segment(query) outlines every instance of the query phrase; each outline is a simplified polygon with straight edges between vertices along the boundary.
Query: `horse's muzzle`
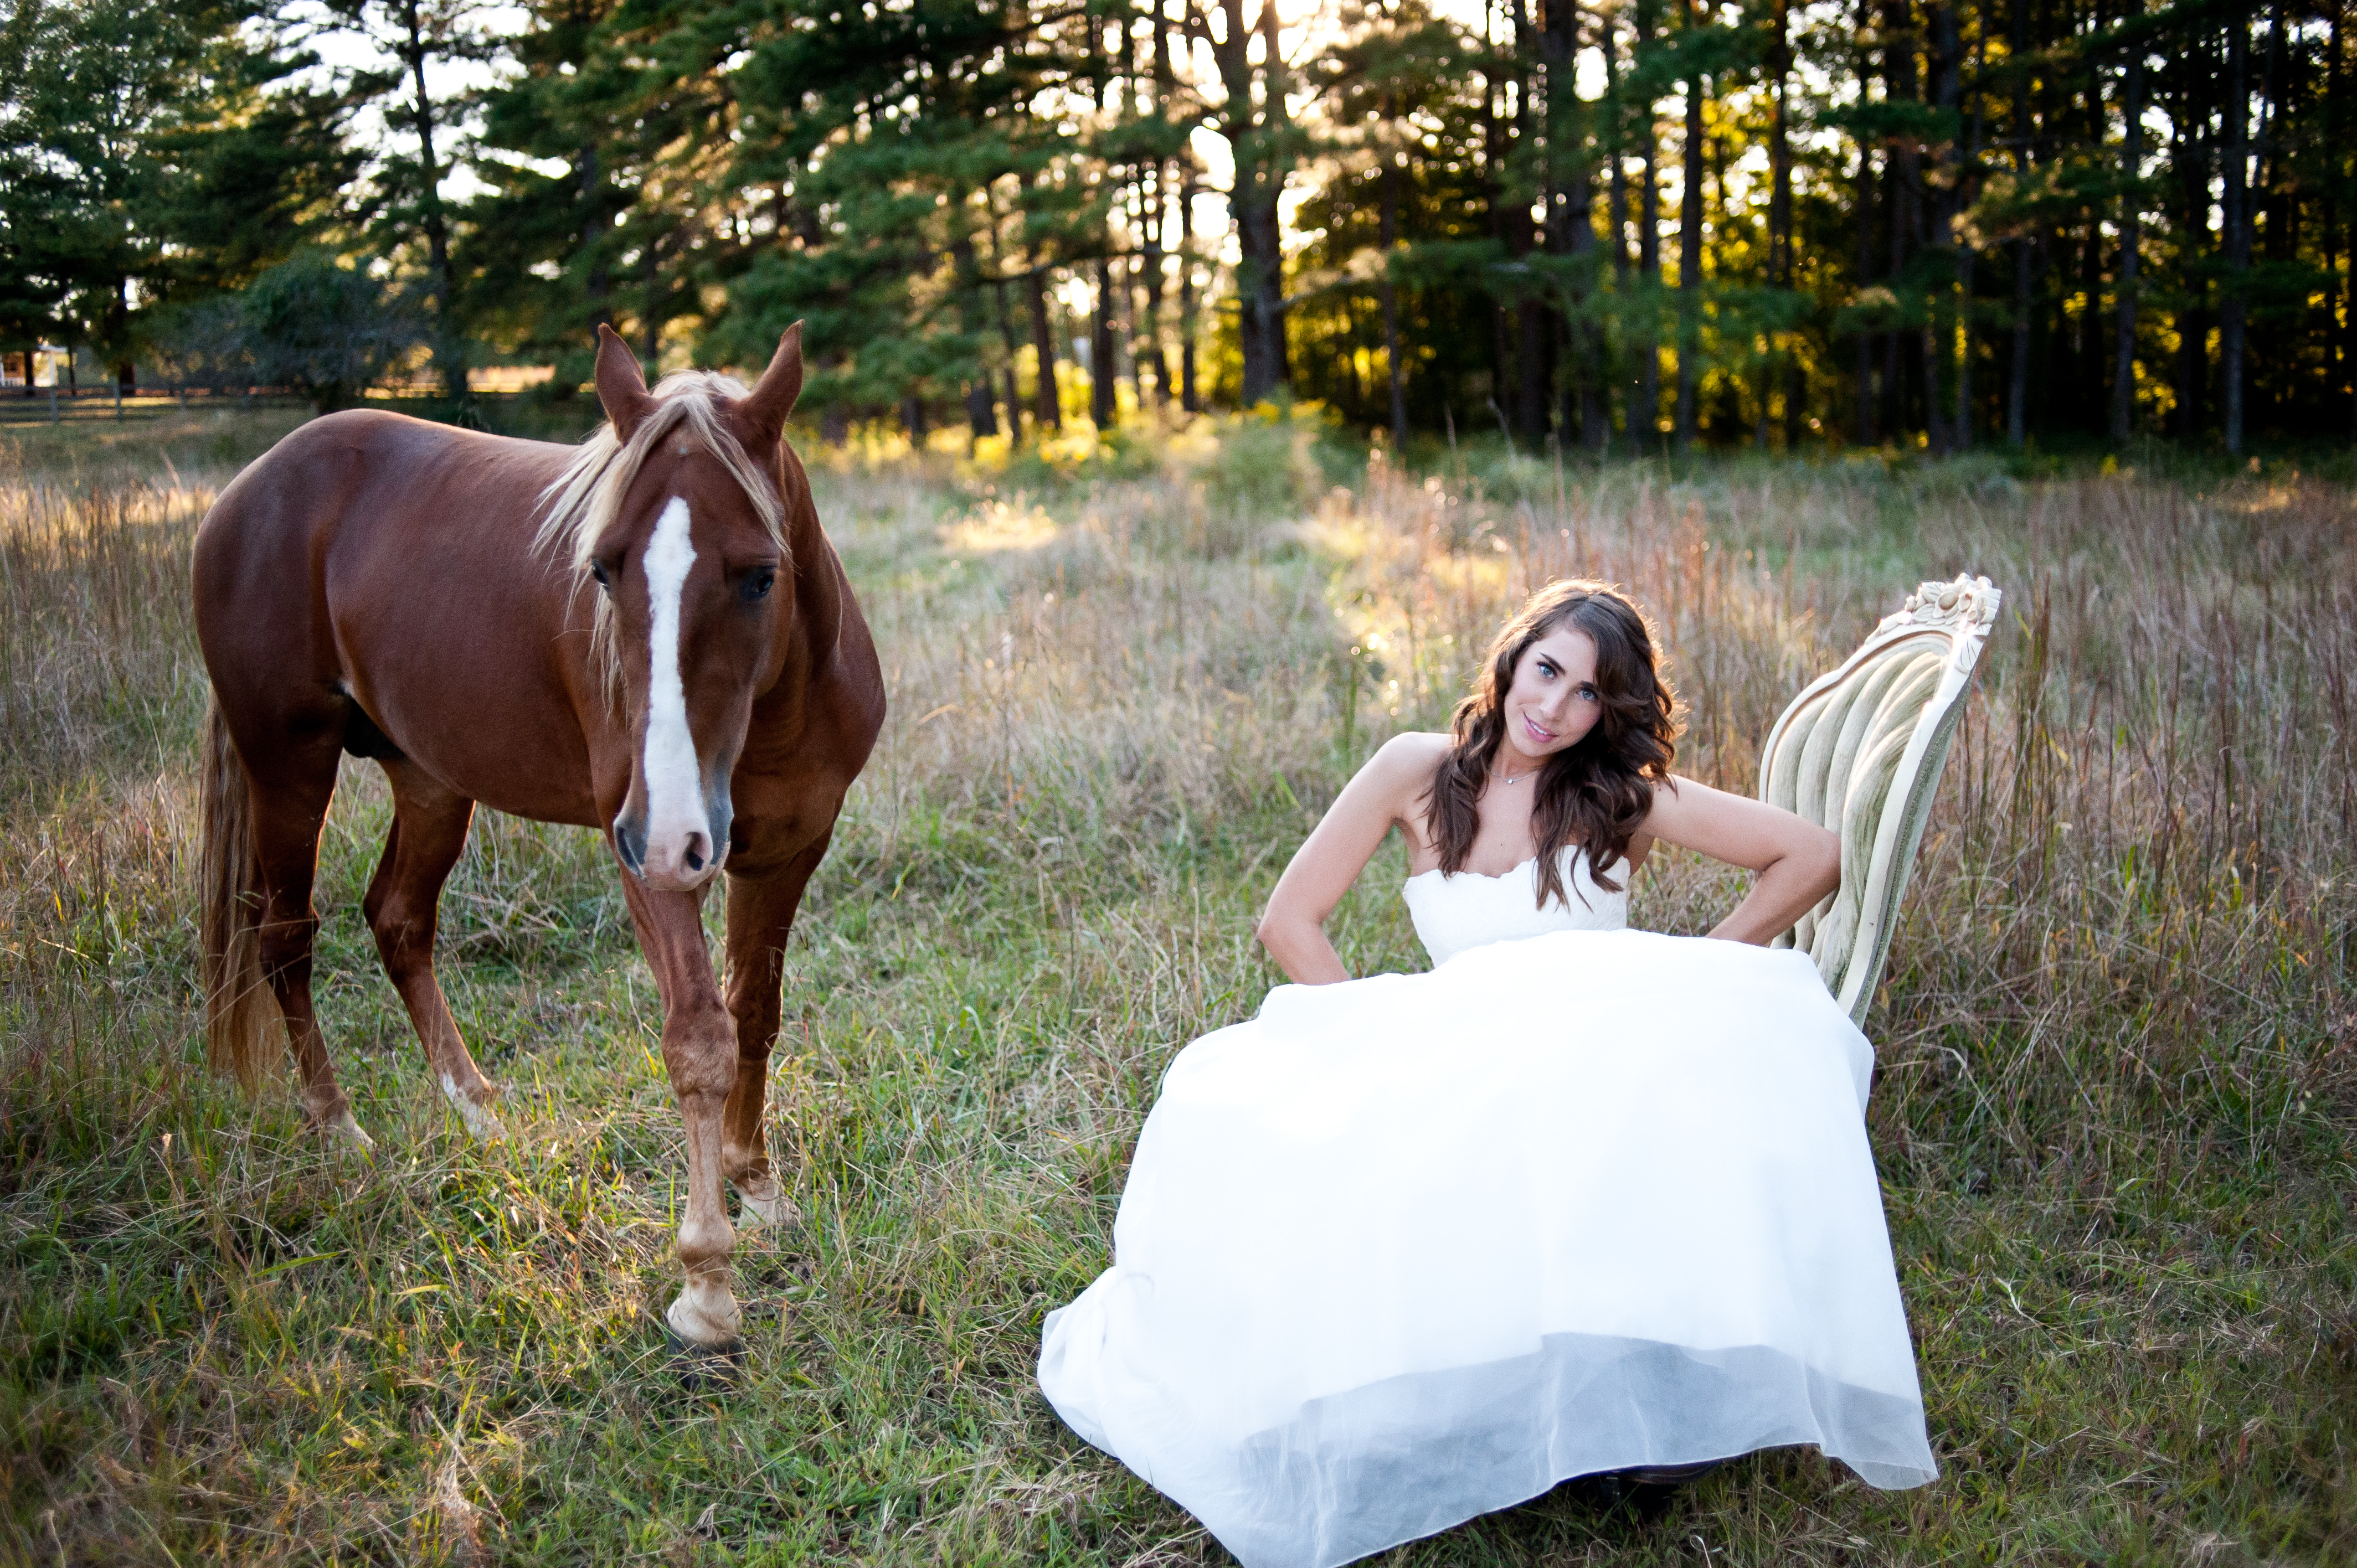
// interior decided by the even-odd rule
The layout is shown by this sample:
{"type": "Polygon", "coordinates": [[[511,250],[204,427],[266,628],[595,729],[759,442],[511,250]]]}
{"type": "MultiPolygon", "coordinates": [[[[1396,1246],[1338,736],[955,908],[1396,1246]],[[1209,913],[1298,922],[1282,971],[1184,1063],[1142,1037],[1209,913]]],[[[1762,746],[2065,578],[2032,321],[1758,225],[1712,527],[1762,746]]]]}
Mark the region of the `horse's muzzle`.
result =
{"type": "Polygon", "coordinates": [[[716,832],[711,822],[670,824],[666,830],[651,831],[643,815],[634,822],[627,813],[612,824],[616,850],[625,867],[651,888],[665,892],[690,892],[709,881],[719,871],[727,855],[729,842],[725,827],[716,832]]]}

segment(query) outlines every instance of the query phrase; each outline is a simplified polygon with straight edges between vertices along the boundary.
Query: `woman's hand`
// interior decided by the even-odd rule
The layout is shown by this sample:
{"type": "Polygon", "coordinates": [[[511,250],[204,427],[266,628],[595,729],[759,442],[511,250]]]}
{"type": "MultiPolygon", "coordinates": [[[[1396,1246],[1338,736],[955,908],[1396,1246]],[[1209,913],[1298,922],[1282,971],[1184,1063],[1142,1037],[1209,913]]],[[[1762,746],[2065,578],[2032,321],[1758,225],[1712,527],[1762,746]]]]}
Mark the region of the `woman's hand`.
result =
{"type": "MultiPolygon", "coordinates": [[[[1760,873],[1751,893],[1708,935],[1760,946],[1792,927],[1799,918],[1840,885],[1841,850],[1838,835],[1781,809],[1680,778],[1659,785],[1639,842],[1654,838],[1760,873]]],[[[1643,858],[1641,849],[1632,844],[1632,861],[1643,858]]]]}
{"type": "Polygon", "coordinates": [[[1306,984],[1334,983],[1351,979],[1322,927],[1394,824],[1411,818],[1449,741],[1446,735],[1406,734],[1391,738],[1355,775],[1290,862],[1276,886],[1256,930],[1257,938],[1292,981],[1306,984]]]}

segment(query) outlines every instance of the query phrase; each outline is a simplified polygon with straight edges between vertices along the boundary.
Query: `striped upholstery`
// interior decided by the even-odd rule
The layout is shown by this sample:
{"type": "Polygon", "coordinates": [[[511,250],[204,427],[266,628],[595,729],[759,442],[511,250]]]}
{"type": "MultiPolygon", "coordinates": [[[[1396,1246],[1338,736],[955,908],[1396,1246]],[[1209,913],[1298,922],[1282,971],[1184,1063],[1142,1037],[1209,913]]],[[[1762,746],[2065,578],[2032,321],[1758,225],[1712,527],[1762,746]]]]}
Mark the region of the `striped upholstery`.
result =
{"type": "Polygon", "coordinates": [[[1835,830],[1843,842],[1841,886],[1773,945],[1806,947],[1836,998],[1862,1026],[1887,953],[1897,911],[1983,645],[1993,627],[2002,596],[1986,578],[1961,575],[1952,583],[1925,583],[1839,668],[1809,685],[1781,715],[1762,751],[1759,798],[1835,830]]]}

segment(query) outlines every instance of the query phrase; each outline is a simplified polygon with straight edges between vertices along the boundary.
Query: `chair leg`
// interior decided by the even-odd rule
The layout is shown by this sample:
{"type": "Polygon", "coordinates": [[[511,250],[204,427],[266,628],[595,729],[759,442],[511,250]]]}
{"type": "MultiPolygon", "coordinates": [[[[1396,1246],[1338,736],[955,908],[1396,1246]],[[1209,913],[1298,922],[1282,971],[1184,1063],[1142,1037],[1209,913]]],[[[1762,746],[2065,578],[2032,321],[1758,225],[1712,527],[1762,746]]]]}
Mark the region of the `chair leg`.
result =
{"type": "Polygon", "coordinates": [[[1592,1507],[1606,1512],[1624,1505],[1643,1520],[1654,1520],[1666,1511],[1677,1490],[1718,1468],[1727,1461],[1719,1459],[1682,1466],[1647,1466],[1587,1475],[1570,1483],[1577,1496],[1592,1507]]]}

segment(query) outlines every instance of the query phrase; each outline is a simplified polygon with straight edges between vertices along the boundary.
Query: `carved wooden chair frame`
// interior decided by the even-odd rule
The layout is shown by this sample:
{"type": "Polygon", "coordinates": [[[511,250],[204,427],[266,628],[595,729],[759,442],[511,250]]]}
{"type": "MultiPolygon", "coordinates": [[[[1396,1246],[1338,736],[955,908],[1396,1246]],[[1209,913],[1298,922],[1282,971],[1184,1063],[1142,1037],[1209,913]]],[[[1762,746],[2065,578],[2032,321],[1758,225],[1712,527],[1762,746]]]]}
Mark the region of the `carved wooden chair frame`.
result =
{"type": "Polygon", "coordinates": [[[1841,666],[1808,685],[1779,718],[1762,750],[1758,797],[1837,832],[1843,849],[1841,886],[1772,944],[1805,948],[1842,1006],[1862,1026],[1886,960],[1899,908],[1982,650],[1995,624],[2002,595],[1986,578],[1962,575],[1950,583],[1925,582],[1841,666]]]}

